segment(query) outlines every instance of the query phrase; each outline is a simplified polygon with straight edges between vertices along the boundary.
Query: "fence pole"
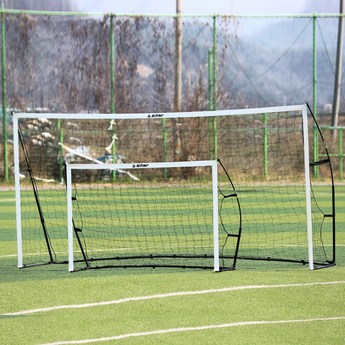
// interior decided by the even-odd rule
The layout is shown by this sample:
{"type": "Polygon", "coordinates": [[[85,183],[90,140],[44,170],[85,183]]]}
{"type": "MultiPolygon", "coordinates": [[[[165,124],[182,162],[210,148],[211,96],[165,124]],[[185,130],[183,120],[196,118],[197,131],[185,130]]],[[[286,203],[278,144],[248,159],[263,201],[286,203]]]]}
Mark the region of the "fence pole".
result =
{"type": "MultiPolygon", "coordinates": [[[[110,42],[110,76],[111,108],[111,113],[115,113],[115,47],[114,16],[112,13],[110,16],[110,33],[109,38],[110,42]]],[[[117,162],[116,153],[116,140],[114,136],[116,135],[116,125],[117,124],[113,123],[112,130],[112,142],[111,151],[113,164],[117,162]]],[[[112,179],[115,180],[116,178],[116,171],[112,170],[112,179]]]]}
{"type": "Polygon", "coordinates": [[[2,73],[1,77],[2,91],[2,114],[3,136],[3,148],[4,170],[4,177],[5,181],[8,181],[9,177],[8,151],[8,144],[7,140],[8,138],[7,125],[7,121],[6,88],[6,55],[5,32],[5,16],[6,15],[2,14],[1,35],[1,69],[2,73]]]}
{"type": "MultiPolygon", "coordinates": [[[[166,119],[164,118],[162,119],[163,135],[163,162],[167,162],[168,158],[167,160],[168,149],[167,151],[168,144],[167,135],[167,130],[166,119]]],[[[168,175],[168,169],[166,168],[164,168],[164,178],[167,179],[168,175]]]]}
{"type": "MultiPolygon", "coordinates": [[[[213,54],[213,50],[209,48],[208,55],[208,110],[212,110],[213,108],[213,79],[212,75],[213,69],[213,60],[212,58],[213,54]]],[[[212,118],[208,118],[208,128],[209,148],[209,159],[213,159],[212,148],[213,144],[212,142],[213,132],[213,128],[212,130],[213,125],[212,123],[213,119],[212,118]]]]}
{"type": "Polygon", "coordinates": [[[209,49],[208,54],[208,110],[212,110],[213,108],[213,79],[212,75],[213,67],[213,60],[212,58],[213,54],[213,50],[211,49],[209,49]]]}
{"type": "MultiPolygon", "coordinates": [[[[316,27],[317,17],[315,14],[313,17],[313,111],[315,118],[316,120],[317,118],[317,56],[316,33],[316,27]]],[[[314,162],[318,162],[318,131],[315,123],[314,122],[313,129],[313,154],[314,162]]],[[[313,170],[314,178],[318,179],[319,175],[319,171],[317,166],[314,166],[313,170]]]]}
{"type": "Polygon", "coordinates": [[[175,86],[174,95],[174,111],[181,111],[182,87],[182,33],[183,35],[182,26],[182,4],[181,0],[176,0],[176,6],[175,29],[175,52],[176,56],[175,57],[175,79],[174,88],[175,86]]]}
{"type": "Polygon", "coordinates": [[[263,143],[264,149],[264,175],[267,179],[268,175],[268,138],[267,123],[268,119],[268,115],[266,112],[264,115],[264,145],[263,143]]]}
{"type": "Polygon", "coordinates": [[[110,77],[111,101],[111,113],[115,113],[115,50],[114,35],[115,37],[114,30],[114,22],[113,24],[114,15],[111,14],[110,17],[110,77]]]}
{"type": "MultiPolygon", "coordinates": [[[[343,47],[343,42],[344,28],[343,24],[344,4],[344,0],[339,0],[340,4],[339,13],[340,15],[338,21],[338,33],[337,44],[336,67],[334,89],[333,103],[332,112],[332,119],[331,126],[338,126],[339,109],[340,101],[340,94],[342,74],[343,47]]],[[[337,131],[333,131],[333,139],[337,135],[337,131]]]]}
{"type": "MultiPolygon", "coordinates": [[[[62,145],[60,145],[59,146],[59,177],[60,183],[63,183],[64,181],[64,173],[63,168],[64,164],[63,149],[62,145]]],[[[61,119],[58,119],[57,121],[57,125],[59,138],[59,142],[62,144],[63,144],[64,140],[63,131],[61,124],[61,119]]],[[[65,182],[66,184],[66,181],[65,182]]]]}
{"type": "Polygon", "coordinates": [[[342,144],[343,136],[343,129],[341,128],[339,128],[338,133],[338,150],[339,168],[339,180],[342,181],[343,179],[343,142],[342,144]]]}
{"type": "Polygon", "coordinates": [[[212,56],[213,68],[212,74],[213,78],[213,110],[217,110],[217,34],[216,21],[217,17],[213,15],[213,52],[212,56]]]}
{"type": "MultiPolygon", "coordinates": [[[[212,74],[213,80],[213,110],[217,110],[217,30],[216,23],[217,17],[213,15],[213,52],[212,56],[213,68],[212,74]]],[[[217,159],[218,155],[218,142],[217,121],[217,117],[214,117],[213,123],[214,143],[214,159],[217,159]]]]}

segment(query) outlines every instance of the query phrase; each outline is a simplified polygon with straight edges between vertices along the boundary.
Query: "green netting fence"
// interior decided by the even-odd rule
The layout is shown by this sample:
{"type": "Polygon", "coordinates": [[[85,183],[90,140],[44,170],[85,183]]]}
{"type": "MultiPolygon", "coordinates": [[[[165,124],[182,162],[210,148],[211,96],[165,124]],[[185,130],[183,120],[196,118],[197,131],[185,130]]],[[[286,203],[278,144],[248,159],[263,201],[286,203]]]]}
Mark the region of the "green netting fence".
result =
{"type": "MultiPolygon", "coordinates": [[[[150,16],[83,13],[73,13],[1,10],[1,76],[2,113],[0,150],[1,155],[0,176],[6,181],[12,179],[13,171],[11,111],[38,111],[64,113],[81,112],[115,113],[185,111],[254,107],[310,103],[321,125],[330,127],[336,66],[339,15],[261,16],[182,16],[182,57],[176,53],[176,16],[150,16]],[[180,104],[176,105],[176,72],[182,75],[180,104]],[[177,59],[181,59],[181,71],[177,71],[177,59]]],[[[333,156],[341,167],[343,156],[338,154],[338,137],[335,141],[333,156]]],[[[345,92],[341,87],[340,110],[345,106],[345,92]]],[[[344,118],[340,115],[337,126],[344,126],[344,118]]],[[[318,148],[314,146],[314,153],[318,154],[318,148]]]]}

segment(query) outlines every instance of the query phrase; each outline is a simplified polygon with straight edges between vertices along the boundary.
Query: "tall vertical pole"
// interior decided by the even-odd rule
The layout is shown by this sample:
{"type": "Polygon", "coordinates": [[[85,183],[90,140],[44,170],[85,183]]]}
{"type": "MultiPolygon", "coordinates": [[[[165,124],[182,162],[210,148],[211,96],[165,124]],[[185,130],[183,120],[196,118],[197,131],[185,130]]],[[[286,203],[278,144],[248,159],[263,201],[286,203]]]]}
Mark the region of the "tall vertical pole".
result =
{"type": "MultiPolygon", "coordinates": [[[[338,119],[340,99],[341,78],[342,74],[342,66],[343,44],[343,30],[344,32],[343,24],[343,20],[344,8],[343,4],[344,0],[339,0],[340,3],[339,8],[338,34],[337,45],[336,68],[334,87],[333,105],[332,112],[332,121],[331,126],[336,127],[338,124],[338,119]]],[[[335,138],[337,134],[337,130],[333,130],[333,137],[335,138]]]]}
{"type": "Polygon", "coordinates": [[[174,105],[174,111],[181,111],[181,106],[182,84],[182,16],[181,18],[182,10],[182,0],[176,0],[176,9],[175,44],[175,49],[176,53],[175,64],[175,82],[174,105]]]}
{"type": "MultiPolygon", "coordinates": [[[[213,57],[212,55],[213,69],[212,73],[213,79],[213,110],[217,110],[217,38],[216,21],[217,17],[213,15],[213,57]]],[[[214,117],[213,123],[214,141],[214,159],[217,159],[218,155],[218,142],[217,121],[217,117],[214,117]]]]}
{"type": "Polygon", "coordinates": [[[166,162],[167,162],[167,132],[166,119],[164,118],[162,119],[163,135],[163,161],[166,162]]]}
{"type": "Polygon", "coordinates": [[[114,21],[113,23],[114,16],[112,13],[110,16],[110,68],[110,86],[111,96],[111,113],[115,113],[115,44],[114,39],[115,35],[114,30],[114,21]]]}
{"type": "Polygon", "coordinates": [[[4,177],[5,181],[8,181],[9,177],[8,150],[8,145],[7,141],[8,137],[7,126],[7,121],[6,88],[6,55],[5,32],[5,16],[2,12],[1,21],[2,19],[1,28],[1,69],[2,73],[1,77],[2,93],[1,98],[2,96],[2,114],[3,136],[3,148],[4,170],[4,177]]]}
{"type": "Polygon", "coordinates": [[[268,175],[268,131],[267,129],[268,115],[266,112],[264,115],[264,141],[263,145],[264,155],[264,175],[267,179],[268,175]]]}
{"type": "MultiPolygon", "coordinates": [[[[208,110],[213,110],[213,57],[213,49],[209,49],[208,54],[208,110]]],[[[208,127],[209,149],[209,159],[214,159],[212,150],[214,145],[214,143],[212,139],[214,138],[213,133],[213,126],[214,118],[208,118],[208,127]]]]}
{"type": "MultiPolygon", "coordinates": [[[[317,56],[316,33],[316,24],[317,18],[315,14],[313,17],[313,111],[315,118],[316,120],[317,118],[317,56]]],[[[313,158],[315,162],[318,161],[318,132],[315,121],[314,120],[313,135],[313,158]]],[[[314,169],[313,173],[315,178],[318,178],[319,174],[318,167],[314,165],[314,169]]]]}
{"type": "MultiPolygon", "coordinates": [[[[62,145],[60,145],[59,146],[59,179],[61,183],[63,183],[64,177],[63,166],[64,164],[63,149],[62,145]]],[[[64,140],[63,134],[63,130],[61,124],[61,119],[57,119],[57,125],[59,138],[59,142],[62,144],[63,144],[64,140]]]]}
{"type": "Polygon", "coordinates": [[[212,58],[213,64],[213,69],[212,73],[213,79],[213,110],[217,110],[217,40],[216,21],[217,17],[215,16],[213,16],[213,54],[212,58]]]}
{"type": "MultiPolygon", "coordinates": [[[[182,0],[176,0],[176,7],[175,30],[175,73],[174,96],[174,111],[177,112],[181,111],[182,84],[182,0]]],[[[172,129],[173,155],[173,160],[177,160],[178,156],[181,152],[181,137],[180,133],[178,129],[177,119],[171,119],[172,129]]]]}
{"type": "Polygon", "coordinates": [[[208,110],[213,110],[213,49],[209,49],[208,54],[208,110]]]}
{"type": "Polygon", "coordinates": [[[343,143],[343,129],[341,128],[339,128],[338,133],[338,150],[339,168],[339,180],[342,181],[343,179],[343,143]]]}
{"type": "MultiPolygon", "coordinates": [[[[163,162],[167,162],[168,161],[167,156],[167,149],[168,145],[167,134],[167,130],[166,119],[164,118],[162,119],[163,135],[163,162]]],[[[166,179],[168,176],[168,169],[166,168],[164,168],[164,178],[166,179]]]]}
{"type": "MultiPolygon", "coordinates": [[[[111,108],[111,113],[115,113],[115,39],[114,16],[112,13],[110,16],[110,33],[109,38],[110,42],[110,76],[111,108]]],[[[115,123],[113,123],[112,130],[112,143],[111,150],[113,163],[117,163],[116,154],[116,141],[117,140],[113,139],[116,134],[116,127],[115,123]]],[[[115,180],[116,178],[116,172],[114,169],[112,172],[112,179],[115,180]]]]}

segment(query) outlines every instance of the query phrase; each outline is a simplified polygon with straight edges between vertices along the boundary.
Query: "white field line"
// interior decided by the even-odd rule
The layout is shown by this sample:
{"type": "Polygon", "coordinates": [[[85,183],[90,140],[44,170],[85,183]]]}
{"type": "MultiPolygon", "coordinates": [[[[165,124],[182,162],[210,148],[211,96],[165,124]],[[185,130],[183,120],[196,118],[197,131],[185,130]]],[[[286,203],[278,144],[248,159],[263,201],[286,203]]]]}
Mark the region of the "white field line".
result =
{"type": "MultiPolygon", "coordinates": [[[[110,248],[105,250],[99,249],[92,249],[93,252],[106,252],[123,251],[137,249],[142,249],[139,247],[122,247],[120,248],[110,248]]],[[[45,253],[28,253],[24,254],[24,256],[25,257],[33,256],[37,256],[47,254],[45,253]]],[[[0,255],[0,258],[4,258],[17,257],[17,254],[8,254],[4,255],[0,255]]],[[[295,244],[297,245],[284,245],[284,247],[306,247],[305,245],[299,244],[301,245],[295,244]]],[[[185,246],[182,248],[202,248],[205,246],[198,246],[192,245],[194,246],[185,246]]],[[[66,251],[58,251],[54,253],[57,254],[63,254],[67,255],[69,253],[66,251]]],[[[258,247],[266,247],[268,246],[264,243],[255,246],[255,248],[258,247]]],[[[159,248],[163,249],[167,248],[169,249],[172,247],[168,246],[164,247],[165,246],[160,246],[159,248]]],[[[345,244],[337,244],[337,247],[345,247],[345,244]]],[[[248,246],[248,248],[254,247],[254,245],[252,246],[248,246]]],[[[156,247],[152,247],[153,250],[156,247]]]]}
{"type": "Polygon", "coordinates": [[[305,287],[312,286],[332,285],[341,284],[345,284],[345,281],[334,281],[332,282],[322,282],[306,283],[288,284],[266,285],[257,285],[239,286],[214,289],[190,291],[184,291],[161,294],[143,296],[131,297],[113,300],[81,304],[62,305],[26,310],[2,314],[2,316],[15,316],[24,315],[47,312],[59,310],[76,309],[104,306],[128,303],[132,302],[175,297],[198,295],[227,292],[249,290],[260,289],[283,288],[305,287]]]}
{"type": "Polygon", "coordinates": [[[345,320],[345,316],[340,316],[336,317],[324,317],[305,319],[276,320],[271,320],[263,321],[265,320],[235,322],[224,324],[206,325],[202,326],[174,328],[158,330],[143,332],[131,333],[114,336],[104,337],[99,338],[78,340],[61,341],[43,344],[46,345],[57,345],[80,344],[86,344],[91,343],[125,339],[127,338],[149,336],[167,334],[172,333],[176,333],[217,329],[245,326],[270,325],[282,324],[299,323],[303,323],[325,321],[332,321],[345,320]]]}
{"type": "Polygon", "coordinates": [[[0,255],[0,258],[4,258],[17,257],[17,254],[9,254],[5,255],[0,255]]]}
{"type": "MultiPolygon", "coordinates": [[[[118,252],[130,250],[138,250],[143,249],[140,247],[120,247],[122,248],[118,248],[100,249],[92,249],[87,251],[92,252],[104,252],[102,253],[109,252],[118,252]]],[[[41,253],[37,252],[39,253],[29,253],[23,254],[24,258],[28,257],[35,256],[47,255],[47,253],[41,253]]],[[[17,257],[17,254],[9,254],[5,255],[1,255],[0,258],[4,258],[17,257]]],[[[185,247],[180,246],[179,248],[202,248],[205,246],[198,246],[193,245],[189,246],[183,246],[185,247]]],[[[174,248],[174,246],[159,246],[160,249],[169,249],[174,248]]],[[[53,253],[57,254],[61,254],[66,255],[69,253],[66,251],[58,251],[53,253]]],[[[146,249],[157,249],[154,247],[150,248],[150,247],[146,249]]]]}
{"type": "MultiPolygon", "coordinates": [[[[117,248],[113,247],[115,248],[101,249],[89,249],[90,252],[118,252],[130,250],[139,250],[143,248],[141,247],[121,247],[117,248]]],[[[159,249],[183,248],[203,248],[206,247],[201,245],[197,246],[195,245],[185,246],[181,246],[177,247],[177,245],[175,246],[170,246],[166,245],[168,246],[159,246],[159,249]]],[[[37,253],[27,253],[23,254],[24,258],[27,257],[36,256],[47,255],[46,251],[45,253],[39,252],[35,252],[37,253]]],[[[17,254],[8,254],[4,255],[1,255],[0,258],[18,257],[17,256],[17,254]]],[[[61,254],[66,255],[69,253],[66,251],[56,251],[53,253],[57,254],[61,254]]],[[[146,249],[150,250],[151,249],[155,250],[157,247],[148,247],[144,249],[146,249]]]]}

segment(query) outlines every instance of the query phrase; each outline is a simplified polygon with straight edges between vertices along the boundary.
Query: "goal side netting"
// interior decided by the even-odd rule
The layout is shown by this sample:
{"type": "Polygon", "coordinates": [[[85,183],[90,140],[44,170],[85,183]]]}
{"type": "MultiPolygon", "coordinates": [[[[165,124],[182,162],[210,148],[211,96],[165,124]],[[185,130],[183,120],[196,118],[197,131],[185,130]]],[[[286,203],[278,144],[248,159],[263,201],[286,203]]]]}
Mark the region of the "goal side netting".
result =
{"type": "MultiPolygon", "coordinates": [[[[240,267],[255,267],[264,262],[278,263],[280,268],[285,263],[303,263],[311,269],[335,264],[335,223],[334,186],[330,159],[320,131],[307,105],[178,113],[116,114],[85,114],[17,113],[13,117],[18,253],[18,267],[49,263],[68,263],[66,165],[83,164],[139,164],[211,161],[219,159],[218,172],[219,239],[220,266],[234,268],[234,259],[240,267]],[[320,160],[312,154],[316,136],[324,148],[319,148],[320,160]],[[318,179],[314,179],[314,169],[318,169],[318,179]]],[[[100,184],[112,186],[110,190],[129,190],[141,186],[144,191],[159,191],[153,186],[157,182],[168,185],[186,185],[210,179],[209,168],[167,167],[157,169],[150,179],[143,169],[132,169],[127,167],[116,169],[74,170],[72,180],[80,189],[80,193],[100,184]]],[[[135,196],[123,206],[123,214],[131,207],[137,208],[146,204],[136,202],[135,196]]],[[[74,231],[74,244],[83,241],[83,231],[74,231]]],[[[101,237],[92,240],[94,246],[103,246],[101,237]]],[[[191,234],[188,247],[198,247],[191,234]]],[[[123,247],[135,247],[133,238],[129,237],[129,242],[123,247]]],[[[111,215],[111,207],[103,216],[105,222],[111,215]]],[[[135,227],[136,213],[132,210],[133,223],[128,228],[135,227]]],[[[149,241],[148,236],[138,236],[141,242],[149,241]]],[[[150,214],[159,218],[159,210],[154,210],[150,214]]],[[[189,200],[187,207],[194,207],[193,200],[189,200]]],[[[73,219],[78,215],[75,209],[73,219]]]]}

